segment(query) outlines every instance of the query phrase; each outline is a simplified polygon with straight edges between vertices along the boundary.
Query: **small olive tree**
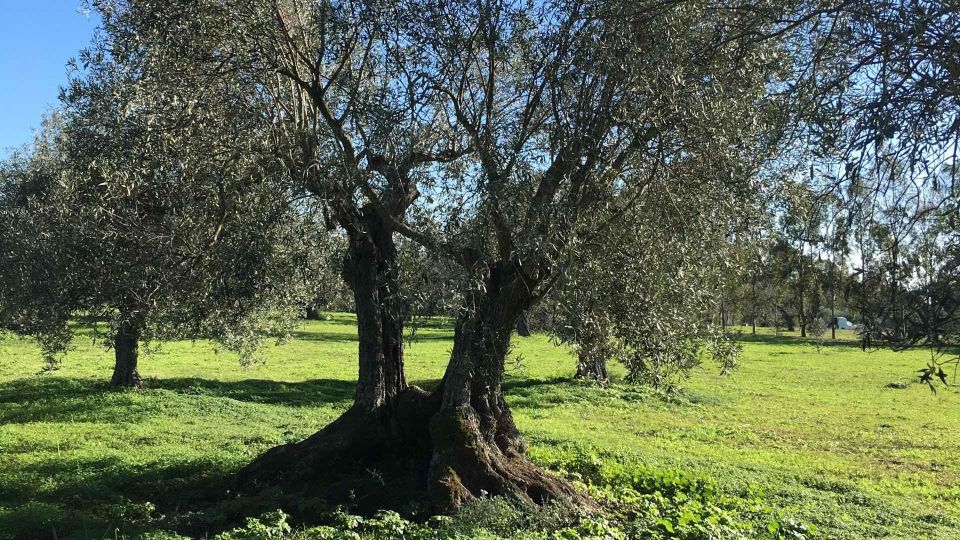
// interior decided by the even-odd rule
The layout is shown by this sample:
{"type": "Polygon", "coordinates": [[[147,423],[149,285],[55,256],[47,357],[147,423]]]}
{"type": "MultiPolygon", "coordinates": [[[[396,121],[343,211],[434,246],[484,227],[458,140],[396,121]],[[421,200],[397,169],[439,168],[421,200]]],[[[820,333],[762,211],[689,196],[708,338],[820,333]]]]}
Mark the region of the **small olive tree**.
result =
{"type": "Polygon", "coordinates": [[[212,336],[248,359],[262,333],[280,333],[291,325],[314,292],[312,276],[322,270],[316,247],[322,245],[325,234],[316,230],[311,208],[290,202],[285,170],[261,158],[266,140],[244,124],[243,103],[226,102],[197,122],[181,125],[183,103],[163,91],[163,85],[139,77],[144,55],[117,56],[98,41],[80,56],[86,67],[63,92],[63,107],[57,125],[41,138],[25,164],[3,179],[10,264],[4,268],[4,290],[31,293],[4,295],[5,310],[17,316],[16,330],[39,335],[50,350],[63,350],[67,339],[66,320],[81,313],[107,321],[116,360],[111,385],[139,387],[138,347],[145,339],[212,336]],[[41,224],[45,233],[40,241],[33,240],[32,224],[41,224]],[[46,272],[37,272],[37,261],[56,261],[46,272]]]}

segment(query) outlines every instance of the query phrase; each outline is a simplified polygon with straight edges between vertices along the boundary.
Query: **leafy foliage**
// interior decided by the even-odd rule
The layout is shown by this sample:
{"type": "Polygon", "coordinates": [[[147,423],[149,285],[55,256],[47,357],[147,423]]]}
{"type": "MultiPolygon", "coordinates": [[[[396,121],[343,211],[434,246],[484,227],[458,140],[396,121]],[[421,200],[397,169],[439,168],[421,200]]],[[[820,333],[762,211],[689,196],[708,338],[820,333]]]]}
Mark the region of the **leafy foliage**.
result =
{"type": "MultiPolygon", "coordinates": [[[[105,10],[104,35],[80,56],[84,65],[63,93],[63,109],[51,118],[32,150],[14,158],[3,173],[2,220],[5,234],[3,285],[0,301],[8,326],[19,332],[39,336],[48,355],[64,349],[69,332],[66,321],[77,314],[108,321],[114,333],[124,325],[134,326],[138,339],[210,336],[249,359],[264,334],[281,335],[290,329],[316,291],[317,276],[328,272],[322,255],[328,243],[325,231],[317,228],[314,209],[291,201],[284,171],[263,157],[266,141],[252,130],[244,103],[223,101],[185,122],[184,115],[190,104],[169,85],[142,76],[153,60],[148,49],[120,51],[119,45],[132,36],[121,32],[111,12],[105,10]]],[[[188,81],[201,73],[184,69],[179,74],[188,81]]]]}

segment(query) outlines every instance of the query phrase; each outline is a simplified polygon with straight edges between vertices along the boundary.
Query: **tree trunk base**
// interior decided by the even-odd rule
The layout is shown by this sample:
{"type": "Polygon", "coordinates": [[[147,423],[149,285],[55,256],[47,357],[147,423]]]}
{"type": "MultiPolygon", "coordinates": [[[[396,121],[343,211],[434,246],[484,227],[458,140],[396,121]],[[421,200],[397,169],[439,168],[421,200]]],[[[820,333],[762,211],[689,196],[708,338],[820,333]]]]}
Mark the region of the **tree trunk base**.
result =
{"type": "Polygon", "coordinates": [[[393,406],[385,406],[373,411],[354,406],[333,422],[305,440],[274,447],[258,457],[240,472],[239,481],[242,488],[248,491],[276,488],[296,498],[318,498],[332,505],[346,505],[354,510],[366,513],[385,508],[394,509],[409,507],[410,503],[425,500],[425,477],[429,464],[430,446],[425,421],[438,407],[427,393],[416,387],[410,387],[398,398],[393,406]]]}
{"type": "Polygon", "coordinates": [[[581,360],[578,364],[577,371],[574,379],[592,382],[601,386],[607,386],[610,382],[605,362],[602,360],[593,360],[585,361],[581,360]]]}
{"type": "Polygon", "coordinates": [[[127,388],[138,389],[143,386],[143,381],[137,370],[136,369],[129,371],[121,370],[119,371],[115,370],[110,382],[110,386],[116,388],[127,388]]]}
{"type": "Polygon", "coordinates": [[[431,434],[437,443],[430,465],[429,494],[432,507],[442,512],[455,510],[471,500],[489,496],[503,496],[522,503],[542,505],[553,502],[589,509],[593,507],[592,501],[578,492],[570,482],[534,464],[525,457],[523,443],[518,434],[504,433],[498,430],[492,441],[480,427],[482,422],[471,407],[465,407],[453,413],[447,411],[439,413],[431,421],[431,434]]]}
{"type": "Polygon", "coordinates": [[[114,337],[114,368],[110,385],[116,388],[139,388],[143,386],[143,381],[138,371],[138,350],[139,342],[143,329],[143,313],[137,313],[128,310],[124,312],[123,318],[116,330],[114,337]]]}
{"type": "Polygon", "coordinates": [[[443,513],[455,510],[468,501],[487,496],[503,496],[525,503],[570,502],[590,509],[593,504],[567,481],[537,466],[524,457],[519,438],[504,445],[488,443],[480,433],[478,423],[464,422],[461,415],[445,420],[440,411],[441,395],[427,393],[416,387],[411,387],[396,400],[396,405],[372,412],[354,406],[336,420],[305,440],[272,448],[245,467],[239,474],[240,487],[249,493],[276,487],[293,502],[307,498],[317,498],[332,506],[345,505],[353,511],[368,514],[380,509],[406,510],[417,504],[429,507],[431,512],[443,513]],[[436,440],[449,441],[442,449],[435,446],[436,440]]]}

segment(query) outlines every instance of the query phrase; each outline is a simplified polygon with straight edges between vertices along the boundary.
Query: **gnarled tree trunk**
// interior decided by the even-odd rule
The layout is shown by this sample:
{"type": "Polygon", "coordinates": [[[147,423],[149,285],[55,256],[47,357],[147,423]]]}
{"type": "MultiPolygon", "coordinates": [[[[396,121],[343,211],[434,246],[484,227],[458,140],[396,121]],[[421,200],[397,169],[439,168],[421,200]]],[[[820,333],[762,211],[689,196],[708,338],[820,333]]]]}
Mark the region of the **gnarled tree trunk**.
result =
{"type": "Polygon", "coordinates": [[[359,370],[355,406],[372,411],[398,397],[407,387],[403,362],[403,323],[405,319],[405,307],[399,291],[399,272],[396,259],[396,247],[391,233],[373,211],[366,211],[357,227],[348,230],[349,243],[343,266],[343,276],[354,294],[359,339],[359,370]]]}
{"type": "Polygon", "coordinates": [[[430,431],[433,448],[429,473],[429,497],[435,508],[442,510],[457,508],[467,501],[485,495],[507,496],[517,500],[542,504],[551,500],[580,498],[572,485],[535,465],[524,456],[525,444],[513,420],[511,412],[504,398],[501,383],[511,335],[518,317],[531,303],[529,286],[509,263],[502,263],[491,268],[482,293],[475,293],[469,307],[458,319],[451,360],[443,380],[443,396],[439,412],[430,420],[430,431]]]}
{"type": "Polygon", "coordinates": [[[415,387],[408,387],[404,374],[403,339],[405,308],[399,293],[399,274],[396,258],[396,247],[390,231],[372,211],[364,211],[360,220],[347,229],[349,242],[343,265],[343,277],[354,293],[357,320],[359,369],[355,398],[352,407],[336,420],[305,440],[275,447],[260,456],[241,471],[240,482],[250,487],[279,486],[287,492],[323,498],[332,502],[350,504],[362,510],[399,506],[397,501],[408,501],[412,493],[425,490],[425,482],[418,481],[417,470],[425,478],[429,455],[426,421],[436,409],[427,393],[415,387]]]}
{"type": "Polygon", "coordinates": [[[476,294],[472,305],[458,319],[451,362],[438,388],[431,395],[416,387],[405,387],[392,395],[398,385],[392,385],[374,369],[370,384],[359,385],[355,405],[334,422],[304,441],[273,448],[241,471],[241,481],[248,486],[275,485],[296,496],[320,497],[331,503],[349,504],[360,511],[407,507],[411,501],[427,499],[437,511],[453,510],[467,501],[485,495],[501,495],[528,502],[544,503],[549,500],[580,497],[570,484],[535,465],[524,457],[525,447],[500,388],[505,358],[518,315],[531,301],[516,272],[506,266],[492,271],[485,292],[476,294]],[[371,392],[369,388],[386,388],[385,393],[371,392]]]}
{"type": "Polygon", "coordinates": [[[138,388],[142,386],[143,382],[137,368],[138,360],[138,347],[143,328],[143,318],[138,314],[124,313],[114,335],[115,366],[111,380],[110,386],[124,388],[138,388]]]}

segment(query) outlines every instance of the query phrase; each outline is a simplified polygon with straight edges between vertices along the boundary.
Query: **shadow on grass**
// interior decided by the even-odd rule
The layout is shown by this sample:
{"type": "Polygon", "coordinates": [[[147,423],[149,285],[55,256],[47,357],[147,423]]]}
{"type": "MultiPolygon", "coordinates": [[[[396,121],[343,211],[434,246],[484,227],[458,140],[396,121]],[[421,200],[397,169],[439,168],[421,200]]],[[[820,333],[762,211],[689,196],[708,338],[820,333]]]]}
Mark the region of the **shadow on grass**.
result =
{"type": "MultiPolygon", "coordinates": [[[[315,330],[304,329],[301,329],[290,332],[291,338],[302,341],[318,343],[316,342],[343,343],[347,342],[358,343],[358,338],[356,333],[349,333],[327,332],[315,330]]],[[[411,336],[405,333],[405,342],[408,344],[423,341],[448,341],[452,342],[453,337],[452,333],[427,332],[419,331],[411,336]]]]}
{"type": "Polygon", "coordinates": [[[148,382],[148,388],[169,390],[183,394],[192,394],[227,398],[245,402],[301,407],[336,403],[351,400],[354,396],[356,385],[354,381],[334,379],[319,379],[296,382],[290,382],[256,379],[247,379],[236,381],[225,381],[197,378],[154,379],[148,382]]]}
{"type": "Polygon", "coordinates": [[[135,420],[140,417],[130,398],[118,392],[111,392],[107,381],[38,375],[33,377],[18,379],[0,384],[0,425],[19,423],[48,422],[65,422],[104,421],[127,422],[135,420]]]}
{"type": "Polygon", "coordinates": [[[143,402],[140,397],[149,396],[152,390],[166,390],[182,394],[231,399],[242,402],[300,407],[308,407],[347,402],[354,397],[355,381],[325,379],[291,382],[252,379],[226,382],[199,378],[184,378],[148,380],[145,389],[139,392],[111,389],[105,380],[40,375],[10,381],[0,384],[0,425],[7,424],[43,422],[93,422],[113,424],[130,423],[156,413],[152,404],[143,402]]]}
{"type": "MultiPolygon", "coordinates": [[[[827,351],[832,350],[841,350],[845,352],[858,351],[868,354],[880,351],[899,351],[922,350],[929,351],[928,347],[920,345],[904,348],[898,348],[889,342],[874,341],[864,350],[860,339],[842,338],[830,339],[828,333],[822,344],[822,348],[827,351]]],[[[816,351],[816,338],[787,335],[778,335],[763,334],[753,335],[749,333],[734,333],[730,335],[742,343],[752,343],[810,347],[816,351]]],[[[960,346],[945,346],[940,349],[940,353],[950,356],[960,356],[960,346]]],[[[807,352],[804,348],[792,351],[780,351],[768,352],[767,355],[774,356],[807,352]]]]}
{"type": "Polygon", "coordinates": [[[45,459],[0,474],[0,538],[113,538],[115,532],[135,537],[147,531],[170,530],[200,538],[233,525],[247,515],[255,515],[270,508],[256,499],[231,496],[236,471],[242,464],[229,464],[217,459],[194,459],[171,464],[156,462],[143,464],[115,458],[45,459]]]}
{"type": "Polygon", "coordinates": [[[426,333],[421,330],[412,335],[409,334],[405,334],[405,343],[410,344],[419,342],[436,341],[448,341],[452,347],[453,339],[453,332],[433,333],[426,333]]]}
{"type": "MultiPolygon", "coordinates": [[[[190,400],[189,395],[292,407],[350,403],[356,383],[342,380],[313,380],[293,383],[265,380],[216,381],[194,378],[154,380],[142,391],[111,390],[105,380],[37,375],[0,384],[0,425],[13,428],[0,451],[0,538],[113,538],[115,529],[132,537],[150,530],[170,530],[200,538],[238,524],[244,516],[257,515],[276,508],[276,500],[259,496],[239,496],[234,493],[235,472],[256,454],[222,454],[206,444],[218,442],[195,439],[186,443],[182,453],[155,455],[140,443],[136,429],[125,435],[127,426],[159,421],[167,429],[176,429],[181,418],[191,419],[209,409],[209,403],[190,400]],[[118,444],[89,446],[82,435],[98,428],[120,429],[118,444]],[[36,438],[18,436],[17,424],[44,422],[52,424],[38,429],[36,438]],[[88,422],[97,426],[73,427],[88,422]],[[54,453],[51,440],[59,440],[54,453]]],[[[265,439],[256,437],[265,426],[252,422],[249,440],[276,442],[267,426],[265,439]]]]}
{"type": "MultiPolygon", "coordinates": [[[[786,335],[781,335],[761,334],[755,335],[748,333],[732,333],[730,336],[739,341],[746,343],[774,344],[779,345],[806,345],[814,348],[816,344],[816,339],[812,337],[802,337],[786,335]]],[[[840,339],[833,340],[827,336],[823,343],[824,348],[829,348],[860,349],[860,340],[840,339]]]]}
{"type": "Polygon", "coordinates": [[[297,340],[313,342],[331,342],[335,343],[352,342],[357,342],[358,340],[356,333],[349,333],[327,332],[311,330],[305,330],[301,329],[290,332],[290,337],[297,340]]]}
{"type": "Polygon", "coordinates": [[[555,377],[542,379],[512,377],[505,380],[501,385],[506,393],[518,392],[522,390],[535,388],[543,386],[563,385],[584,386],[584,383],[575,380],[571,377],[555,377]]]}

